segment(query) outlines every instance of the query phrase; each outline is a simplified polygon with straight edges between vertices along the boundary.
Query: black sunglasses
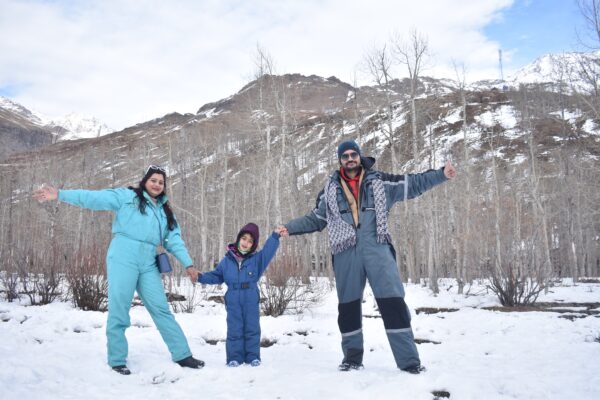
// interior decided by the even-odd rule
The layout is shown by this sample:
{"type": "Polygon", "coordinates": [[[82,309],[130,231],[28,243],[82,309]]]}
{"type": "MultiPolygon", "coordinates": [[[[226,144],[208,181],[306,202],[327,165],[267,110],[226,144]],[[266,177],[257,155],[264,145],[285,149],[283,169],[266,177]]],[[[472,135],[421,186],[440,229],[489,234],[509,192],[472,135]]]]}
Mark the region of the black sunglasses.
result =
{"type": "Polygon", "coordinates": [[[356,152],[352,152],[348,153],[343,153],[341,156],[341,160],[346,161],[350,159],[355,159],[359,157],[359,154],[356,152]]]}
{"type": "Polygon", "coordinates": [[[163,167],[155,165],[151,165],[147,168],[146,173],[146,174],[150,171],[158,171],[163,173],[166,174],[166,169],[163,167]]]}

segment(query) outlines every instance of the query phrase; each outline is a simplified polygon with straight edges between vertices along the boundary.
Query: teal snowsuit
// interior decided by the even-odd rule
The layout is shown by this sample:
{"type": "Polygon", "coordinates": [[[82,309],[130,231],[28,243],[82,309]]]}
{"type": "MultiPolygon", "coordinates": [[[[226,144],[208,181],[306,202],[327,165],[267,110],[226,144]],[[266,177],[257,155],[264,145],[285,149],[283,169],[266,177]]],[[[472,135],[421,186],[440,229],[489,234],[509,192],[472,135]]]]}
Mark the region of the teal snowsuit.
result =
{"type": "Polygon", "coordinates": [[[76,206],[96,210],[111,210],[116,212],[111,229],[113,235],[107,255],[108,297],[108,318],[106,330],[108,354],[108,363],[111,367],[126,364],[128,349],[125,331],[130,325],[129,312],[134,293],[136,290],[150,314],[171,354],[173,361],[178,361],[192,355],[185,337],[169,308],[159,272],[155,263],[156,247],[161,243],[159,221],[164,238],[164,246],[186,268],[194,265],[184,244],[178,225],[172,230],[167,229],[167,219],[162,206],[167,200],[166,196],[162,196],[155,205],[148,194],[144,191],[147,200],[146,214],[140,213],[136,193],[132,190],[123,188],[93,191],[89,190],[60,190],[58,196],[59,200],[76,206]]]}

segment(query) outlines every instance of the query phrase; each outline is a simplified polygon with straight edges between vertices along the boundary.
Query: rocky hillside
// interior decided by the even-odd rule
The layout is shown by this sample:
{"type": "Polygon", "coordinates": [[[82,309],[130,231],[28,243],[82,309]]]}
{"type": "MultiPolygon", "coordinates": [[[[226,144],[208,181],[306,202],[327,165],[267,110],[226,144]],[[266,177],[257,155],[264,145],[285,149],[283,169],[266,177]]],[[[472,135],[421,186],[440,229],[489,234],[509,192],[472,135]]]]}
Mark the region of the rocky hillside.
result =
{"type": "Polygon", "coordinates": [[[53,131],[43,126],[42,122],[28,110],[21,106],[5,98],[0,97],[0,161],[12,154],[24,151],[36,149],[51,144],[54,136],[53,131]]]}
{"type": "MultiPolygon", "coordinates": [[[[56,247],[76,242],[79,250],[110,238],[107,213],[81,213],[72,207],[44,208],[32,203],[28,193],[43,181],[64,188],[96,188],[133,185],[140,179],[147,165],[153,163],[169,167],[169,192],[194,257],[206,268],[221,256],[224,244],[245,221],[255,221],[264,229],[309,211],[327,175],[338,165],[334,150],[341,139],[355,138],[367,154],[378,158],[376,168],[397,173],[411,173],[442,166],[445,159],[452,159],[459,169],[460,178],[419,202],[415,209],[396,208],[392,229],[399,251],[399,264],[413,279],[424,275],[433,261],[440,276],[465,275],[458,267],[468,262],[470,276],[481,275],[484,263],[500,251],[516,257],[549,260],[539,251],[542,237],[556,274],[575,267],[578,273],[594,273],[600,255],[598,209],[597,173],[600,169],[600,129],[593,105],[599,101],[591,93],[551,91],[542,83],[519,85],[484,81],[461,89],[456,81],[421,78],[417,99],[416,137],[412,132],[408,81],[393,81],[389,87],[354,87],[338,79],[292,74],[281,76],[265,76],[248,84],[231,97],[201,107],[196,114],[170,114],[99,138],[62,142],[36,150],[10,156],[0,168],[2,230],[0,240],[3,251],[24,247],[37,225],[54,221],[56,247]],[[546,230],[540,234],[542,216],[546,230]]],[[[296,261],[320,270],[328,261],[325,237],[315,235],[303,238],[296,261]]]]}
{"type": "Polygon", "coordinates": [[[60,118],[50,119],[35,113],[21,105],[7,98],[0,96],[0,160],[17,153],[37,149],[59,141],[99,137],[113,131],[96,118],[83,117],[77,114],[73,113],[60,118]]]}

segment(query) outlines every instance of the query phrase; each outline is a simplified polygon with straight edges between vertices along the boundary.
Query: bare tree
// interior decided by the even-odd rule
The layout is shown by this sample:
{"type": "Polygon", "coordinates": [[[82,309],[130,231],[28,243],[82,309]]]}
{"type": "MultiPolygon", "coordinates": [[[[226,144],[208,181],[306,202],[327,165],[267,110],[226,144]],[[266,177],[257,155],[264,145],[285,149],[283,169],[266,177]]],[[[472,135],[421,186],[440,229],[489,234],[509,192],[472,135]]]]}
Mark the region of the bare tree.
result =
{"type": "MultiPolygon", "coordinates": [[[[545,279],[550,279],[553,274],[553,268],[550,253],[548,219],[546,207],[543,201],[543,197],[540,191],[540,186],[538,174],[538,170],[536,166],[536,159],[534,137],[534,131],[530,114],[528,110],[527,88],[523,87],[521,89],[525,98],[522,112],[524,121],[528,131],[528,141],[527,139],[529,158],[529,175],[530,179],[529,186],[534,204],[534,210],[539,218],[541,233],[541,242],[543,250],[544,274],[545,279]]],[[[547,292],[547,285],[545,285],[547,292]]]]}
{"type": "Polygon", "coordinates": [[[405,41],[400,35],[396,34],[392,41],[392,51],[398,62],[406,67],[408,73],[410,85],[411,118],[412,138],[413,162],[416,162],[418,155],[418,130],[417,125],[418,117],[416,103],[417,92],[418,88],[420,75],[425,67],[429,56],[429,45],[427,37],[413,28],[409,34],[409,38],[405,41]]]}
{"type": "Polygon", "coordinates": [[[471,207],[472,203],[471,182],[472,177],[471,168],[471,162],[469,150],[469,134],[470,130],[467,120],[466,79],[466,70],[464,64],[459,67],[455,62],[454,68],[458,84],[458,92],[460,97],[462,122],[463,140],[463,166],[461,174],[461,180],[465,185],[464,194],[465,198],[464,205],[464,215],[461,219],[460,229],[462,230],[460,237],[461,242],[457,249],[458,257],[456,276],[459,294],[463,294],[464,288],[467,281],[467,269],[468,259],[470,252],[470,245],[472,241],[471,234],[471,207]]]}
{"type": "Polygon", "coordinates": [[[577,4],[581,15],[584,21],[584,26],[582,31],[577,31],[578,40],[580,44],[589,49],[594,50],[600,49],[600,0],[577,0],[577,4]]]}
{"type": "Polygon", "coordinates": [[[359,105],[359,90],[357,78],[355,70],[353,76],[353,84],[352,99],[351,99],[353,106],[353,120],[354,128],[356,135],[357,143],[362,143],[362,135],[361,122],[363,118],[359,105]]]}
{"type": "MultiPolygon", "coordinates": [[[[271,148],[273,126],[269,112],[270,107],[268,106],[271,93],[272,93],[268,85],[275,72],[275,65],[272,57],[265,48],[257,44],[254,59],[255,70],[253,74],[257,87],[257,99],[253,101],[257,102],[256,109],[252,110],[254,123],[260,135],[264,138],[266,169],[271,171],[273,167],[273,160],[271,148]]],[[[271,226],[270,209],[272,193],[271,189],[272,185],[273,176],[270,174],[264,178],[263,191],[265,210],[264,215],[266,226],[271,226]]]]}
{"type": "MultiPolygon", "coordinates": [[[[228,168],[228,155],[224,153],[223,157],[223,166],[222,170],[223,178],[220,207],[220,219],[218,228],[219,232],[217,246],[222,246],[225,242],[225,220],[227,216],[227,208],[228,168]]],[[[217,249],[217,254],[214,254],[213,260],[218,260],[220,256],[217,249]]]]}
{"type": "MultiPolygon", "coordinates": [[[[600,58],[593,53],[589,54],[582,53],[579,58],[577,67],[571,72],[571,90],[576,93],[581,101],[594,112],[596,118],[600,118],[600,58]]],[[[596,50],[600,49],[600,0],[577,0],[578,7],[583,20],[583,25],[582,29],[576,31],[579,43],[584,48],[588,50],[596,50]]]]}
{"type": "Polygon", "coordinates": [[[384,109],[386,110],[385,119],[385,124],[381,129],[387,139],[391,154],[392,167],[398,166],[398,159],[396,153],[397,139],[395,134],[394,117],[394,103],[392,97],[392,89],[391,87],[393,60],[387,45],[383,45],[380,47],[374,47],[365,54],[363,61],[366,70],[369,74],[371,78],[378,86],[384,90],[385,96],[385,100],[384,109]]]}

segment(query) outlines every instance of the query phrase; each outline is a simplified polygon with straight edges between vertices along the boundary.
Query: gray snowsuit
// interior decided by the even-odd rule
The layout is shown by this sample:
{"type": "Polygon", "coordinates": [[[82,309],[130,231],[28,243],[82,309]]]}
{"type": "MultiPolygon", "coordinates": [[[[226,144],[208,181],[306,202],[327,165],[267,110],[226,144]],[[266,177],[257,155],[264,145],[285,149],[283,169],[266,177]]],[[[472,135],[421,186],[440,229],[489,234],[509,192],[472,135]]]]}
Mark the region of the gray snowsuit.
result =
{"type": "MultiPolygon", "coordinates": [[[[387,212],[397,202],[414,198],[435,186],[447,180],[442,169],[407,175],[394,175],[372,170],[375,159],[368,157],[361,157],[361,163],[365,171],[359,191],[358,214],[358,225],[354,220],[349,202],[340,182],[340,171],[334,172],[330,178],[337,186],[337,203],[342,219],[356,229],[356,245],[332,256],[338,299],[338,323],[342,338],[343,362],[362,364],[363,354],[362,316],[361,305],[364,288],[368,279],[378,305],[397,366],[402,369],[420,365],[419,355],[415,344],[410,321],[410,313],[404,299],[405,293],[396,262],[396,253],[391,243],[378,243],[377,238],[375,203],[373,184],[374,179],[380,179],[384,187],[387,212]]],[[[285,225],[290,235],[298,235],[323,230],[327,225],[328,207],[324,188],[318,195],[316,208],[306,215],[290,221],[285,225]]]]}

